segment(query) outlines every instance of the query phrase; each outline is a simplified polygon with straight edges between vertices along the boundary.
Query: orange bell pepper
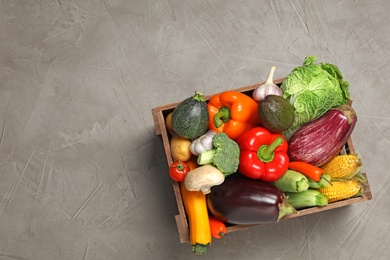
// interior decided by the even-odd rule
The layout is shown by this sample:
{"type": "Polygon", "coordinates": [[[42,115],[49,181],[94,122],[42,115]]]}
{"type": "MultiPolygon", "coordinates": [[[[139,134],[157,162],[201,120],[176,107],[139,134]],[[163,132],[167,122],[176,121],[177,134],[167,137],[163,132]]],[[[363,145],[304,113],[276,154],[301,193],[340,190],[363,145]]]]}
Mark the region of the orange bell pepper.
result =
{"type": "Polygon", "coordinates": [[[254,99],[240,92],[234,91],[226,91],[212,96],[208,103],[209,119],[209,129],[216,131],[217,133],[222,132],[226,133],[233,141],[244,131],[259,125],[260,123],[257,110],[258,104],[254,99]]]}

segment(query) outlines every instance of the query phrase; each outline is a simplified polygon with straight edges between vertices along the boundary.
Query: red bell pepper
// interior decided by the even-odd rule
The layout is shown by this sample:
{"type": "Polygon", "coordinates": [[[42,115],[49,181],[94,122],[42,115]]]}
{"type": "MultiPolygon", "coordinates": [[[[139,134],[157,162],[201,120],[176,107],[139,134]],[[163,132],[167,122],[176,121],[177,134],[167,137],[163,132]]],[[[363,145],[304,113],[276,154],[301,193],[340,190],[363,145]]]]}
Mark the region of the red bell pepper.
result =
{"type": "Polygon", "coordinates": [[[255,127],[242,133],[236,141],[240,148],[240,161],[238,171],[242,174],[253,179],[260,179],[267,182],[273,182],[277,180],[287,171],[289,163],[289,158],[287,153],[288,147],[288,143],[283,134],[273,133],[263,127],[255,127]]]}

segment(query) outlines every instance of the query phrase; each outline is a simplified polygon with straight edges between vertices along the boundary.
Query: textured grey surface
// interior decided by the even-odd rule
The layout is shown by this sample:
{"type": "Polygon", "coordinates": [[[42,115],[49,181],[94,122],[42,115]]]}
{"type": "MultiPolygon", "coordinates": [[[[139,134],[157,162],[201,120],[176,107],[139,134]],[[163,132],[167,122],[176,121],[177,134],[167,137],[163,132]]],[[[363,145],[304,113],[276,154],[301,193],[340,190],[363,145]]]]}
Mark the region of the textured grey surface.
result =
{"type": "Polygon", "coordinates": [[[316,55],[320,61],[337,64],[351,85],[350,90],[359,119],[352,137],[357,151],[363,157],[363,169],[368,175],[374,199],[363,203],[227,235],[225,241],[215,240],[204,259],[385,259],[390,255],[389,158],[388,150],[390,137],[389,100],[390,1],[384,0],[360,1],[356,0],[306,1],[301,0],[217,1],[68,0],[38,0],[18,1],[6,0],[0,4],[0,259],[198,259],[191,252],[189,244],[180,244],[174,217],[178,213],[161,141],[155,136],[151,108],[184,99],[197,90],[207,94],[264,81],[271,65],[277,66],[275,77],[284,77],[296,66],[301,65],[305,56],[316,55]]]}

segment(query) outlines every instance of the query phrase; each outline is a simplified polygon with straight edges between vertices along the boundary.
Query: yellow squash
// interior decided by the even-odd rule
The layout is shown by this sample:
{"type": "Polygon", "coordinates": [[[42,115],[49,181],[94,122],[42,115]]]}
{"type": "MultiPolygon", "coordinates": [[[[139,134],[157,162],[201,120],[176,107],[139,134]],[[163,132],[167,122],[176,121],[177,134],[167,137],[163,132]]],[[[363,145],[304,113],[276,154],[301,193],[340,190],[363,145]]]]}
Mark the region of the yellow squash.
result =
{"type": "Polygon", "coordinates": [[[207,205],[206,200],[206,196],[200,191],[189,191],[185,188],[184,183],[180,183],[181,193],[186,211],[189,222],[190,230],[190,242],[192,246],[192,251],[197,254],[205,254],[208,248],[212,242],[212,237],[210,227],[207,205]]]}

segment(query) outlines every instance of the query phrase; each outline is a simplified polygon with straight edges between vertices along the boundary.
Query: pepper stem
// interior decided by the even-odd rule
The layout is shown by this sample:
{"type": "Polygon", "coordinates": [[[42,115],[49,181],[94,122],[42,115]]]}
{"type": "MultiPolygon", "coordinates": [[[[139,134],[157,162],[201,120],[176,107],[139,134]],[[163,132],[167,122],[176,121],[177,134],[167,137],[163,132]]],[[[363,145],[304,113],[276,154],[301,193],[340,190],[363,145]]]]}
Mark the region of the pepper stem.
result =
{"type": "Polygon", "coordinates": [[[215,115],[213,119],[215,127],[218,128],[224,123],[228,122],[230,119],[230,109],[228,107],[224,106],[222,106],[219,110],[217,114],[215,115]]]}
{"type": "Polygon", "coordinates": [[[328,180],[325,176],[324,178],[323,173],[320,178],[322,179],[332,186],[333,186],[333,185],[330,180],[328,180]]]}
{"type": "Polygon", "coordinates": [[[283,138],[279,136],[269,145],[263,145],[258,149],[257,154],[258,158],[263,162],[267,163],[272,161],[274,157],[274,150],[280,145],[284,142],[283,138]]]}

